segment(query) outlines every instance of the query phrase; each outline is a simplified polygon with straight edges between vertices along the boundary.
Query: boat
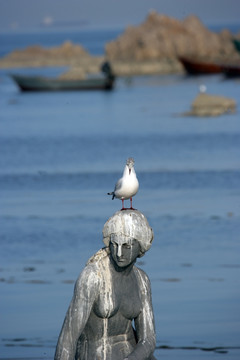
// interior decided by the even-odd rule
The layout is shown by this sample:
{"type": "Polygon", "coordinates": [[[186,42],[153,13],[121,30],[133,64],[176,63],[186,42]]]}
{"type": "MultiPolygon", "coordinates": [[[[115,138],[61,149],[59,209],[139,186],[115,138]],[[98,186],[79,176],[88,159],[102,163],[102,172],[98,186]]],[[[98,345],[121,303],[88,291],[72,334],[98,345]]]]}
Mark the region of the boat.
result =
{"type": "Polygon", "coordinates": [[[236,50],[239,52],[240,52],[240,39],[234,38],[233,37],[232,41],[234,45],[236,50]]]}
{"type": "Polygon", "coordinates": [[[101,73],[94,75],[90,75],[83,79],[59,78],[55,78],[39,76],[31,76],[16,74],[10,74],[11,77],[18,86],[22,91],[63,91],[86,90],[112,90],[114,86],[115,78],[111,66],[109,62],[105,62],[101,68],[101,73]]]}
{"type": "Polygon", "coordinates": [[[223,71],[224,75],[228,78],[236,78],[240,77],[240,63],[238,64],[229,64],[225,66],[223,66],[223,71]]]}
{"type": "Polygon", "coordinates": [[[178,59],[182,64],[187,73],[192,75],[213,74],[222,73],[223,69],[221,64],[219,64],[216,62],[211,62],[200,59],[187,57],[179,57],[178,59]]]}

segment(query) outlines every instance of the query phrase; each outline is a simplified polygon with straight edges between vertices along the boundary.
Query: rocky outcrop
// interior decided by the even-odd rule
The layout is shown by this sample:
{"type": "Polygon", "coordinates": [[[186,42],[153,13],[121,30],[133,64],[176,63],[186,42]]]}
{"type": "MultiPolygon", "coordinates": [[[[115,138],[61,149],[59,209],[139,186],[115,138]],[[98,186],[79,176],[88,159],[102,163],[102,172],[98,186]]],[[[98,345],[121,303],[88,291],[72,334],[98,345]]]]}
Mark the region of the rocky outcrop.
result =
{"type": "Polygon", "coordinates": [[[86,73],[82,67],[69,67],[71,68],[57,77],[61,80],[77,80],[75,79],[81,80],[86,78],[86,73]]]}
{"type": "Polygon", "coordinates": [[[166,58],[171,59],[175,59],[179,56],[208,56],[208,58],[223,57],[229,57],[237,54],[232,43],[232,35],[227,29],[218,34],[210,31],[206,28],[196,16],[190,16],[182,21],[162,15],[152,11],[148,16],[145,22],[138,26],[134,27],[128,27],[123,34],[119,36],[116,40],[106,44],[106,55],[110,61],[139,61],[137,62],[159,60],[166,58]]]}
{"type": "Polygon", "coordinates": [[[232,113],[236,112],[236,104],[235,100],[222,96],[211,95],[204,93],[200,93],[194,100],[192,104],[191,109],[190,111],[184,114],[185,115],[189,116],[210,117],[217,116],[221,115],[225,113],[232,113]]]}
{"type": "Polygon", "coordinates": [[[103,60],[103,57],[93,57],[81,46],[67,41],[60,46],[47,49],[37,45],[28,47],[24,49],[20,50],[16,50],[11,53],[0,59],[0,68],[23,67],[32,67],[55,66],[70,66],[76,68],[82,68],[78,71],[87,72],[98,71],[99,67],[103,60]]]}
{"type": "Polygon", "coordinates": [[[113,61],[111,62],[114,73],[118,76],[127,76],[140,75],[163,74],[178,73],[183,71],[182,67],[180,63],[177,59],[168,59],[166,58],[161,60],[139,61],[113,61]]]}
{"type": "Polygon", "coordinates": [[[196,57],[203,59],[207,57],[208,61],[213,60],[218,63],[224,64],[230,61],[240,63],[240,53],[237,52],[232,41],[233,36],[228,30],[224,30],[220,33],[215,33],[208,30],[196,16],[190,16],[182,21],[152,11],[143,23],[138,26],[130,26],[115,40],[106,44],[105,51],[105,56],[91,56],[82,46],[74,44],[68,41],[58,47],[47,49],[37,46],[32,46],[22,50],[17,50],[6,56],[0,59],[0,68],[58,66],[67,66],[72,67],[75,69],[65,76],[73,77],[77,74],[81,78],[86,73],[97,72],[101,64],[106,60],[110,61],[114,72],[118,76],[126,76],[148,74],[157,74],[178,73],[184,71],[182,64],[178,61],[179,56],[196,57]]]}
{"type": "Polygon", "coordinates": [[[75,57],[88,57],[90,56],[88,52],[81,46],[80,45],[76,45],[69,41],[65,41],[61,46],[49,48],[50,49],[44,48],[38,45],[30,46],[24,49],[14,51],[8,55],[9,60],[10,59],[27,59],[31,58],[34,59],[37,57],[41,59],[42,58],[53,58],[60,57],[66,59],[72,58],[75,57]]]}

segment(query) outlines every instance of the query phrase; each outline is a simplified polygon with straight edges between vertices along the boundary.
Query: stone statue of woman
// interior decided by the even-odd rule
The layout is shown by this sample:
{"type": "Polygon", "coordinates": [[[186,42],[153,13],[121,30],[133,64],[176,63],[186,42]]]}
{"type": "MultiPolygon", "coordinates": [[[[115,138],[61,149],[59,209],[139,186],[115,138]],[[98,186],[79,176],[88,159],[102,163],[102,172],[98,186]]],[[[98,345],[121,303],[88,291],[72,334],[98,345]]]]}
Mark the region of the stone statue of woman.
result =
{"type": "Polygon", "coordinates": [[[73,296],[59,337],[54,360],[155,360],[153,354],[155,347],[155,336],[154,319],[152,307],[150,282],[145,272],[134,265],[137,258],[143,256],[151,246],[153,238],[153,232],[144,215],[135,209],[116,212],[105,224],[103,230],[103,240],[106,246],[95,254],[88,262],[76,282],[73,296]]]}

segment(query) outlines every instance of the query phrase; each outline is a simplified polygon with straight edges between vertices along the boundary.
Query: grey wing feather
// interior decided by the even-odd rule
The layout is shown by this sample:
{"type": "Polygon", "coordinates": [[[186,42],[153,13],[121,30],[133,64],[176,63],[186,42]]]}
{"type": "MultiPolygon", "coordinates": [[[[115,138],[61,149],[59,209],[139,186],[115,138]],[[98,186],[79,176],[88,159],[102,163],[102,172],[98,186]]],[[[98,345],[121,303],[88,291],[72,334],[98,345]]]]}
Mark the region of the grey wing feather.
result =
{"type": "Polygon", "coordinates": [[[112,195],[112,201],[115,197],[115,193],[117,190],[121,188],[122,184],[122,178],[118,180],[116,184],[113,192],[108,193],[108,195],[112,195]]]}
{"type": "Polygon", "coordinates": [[[121,188],[122,184],[122,178],[120,178],[117,182],[115,186],[114,192],[115,192],[121,188]]]}
{"type": "Polygon", "coordinates": [[[112,201],[115,197],[115,192],[121,188],[122,184],[122,178],[118,180],[115,186],[112,196],[112,201]]]}

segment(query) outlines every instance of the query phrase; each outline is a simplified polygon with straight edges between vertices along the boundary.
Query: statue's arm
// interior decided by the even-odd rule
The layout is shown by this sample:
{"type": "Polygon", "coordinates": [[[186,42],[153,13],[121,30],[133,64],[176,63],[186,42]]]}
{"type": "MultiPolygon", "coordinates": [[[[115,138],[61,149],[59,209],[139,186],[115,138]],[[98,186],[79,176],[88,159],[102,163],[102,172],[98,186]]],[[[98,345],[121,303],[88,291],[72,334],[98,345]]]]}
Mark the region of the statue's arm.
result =
{"type": "Polygon", "coordinates": [[[61,332],[59,337],[54,360],[73,360],[75,357],[77,342],[85,326],[91,312],[93,304],[95,300],[97,295],[98,283],[98,278],[93,270],[91,266],[87,266],[83,271],[77,281],[75,285],[74,294],[65,318],[61,332]]]}
{"type": "Polygon", "coordinates": [[[149,280],[147,276],[143,271],[138,269],[138,277],[139,283],[142,302],[142,310],[138,317],[134,320],[137,337],[137,345],[133,352],[128,356],[127,360],[147,360],[151,358],[155,349],[156,343],[155,328],[153,311],[152,306],[151,289],[151,285],[149,280]]]}

